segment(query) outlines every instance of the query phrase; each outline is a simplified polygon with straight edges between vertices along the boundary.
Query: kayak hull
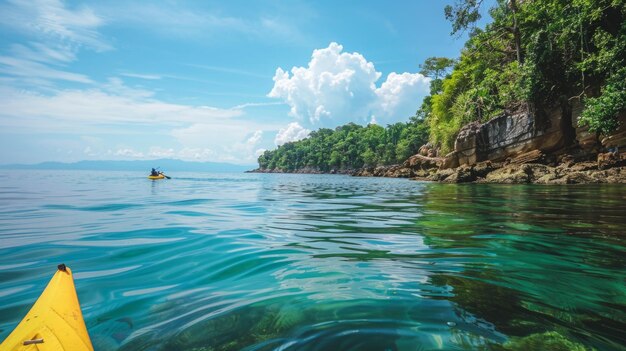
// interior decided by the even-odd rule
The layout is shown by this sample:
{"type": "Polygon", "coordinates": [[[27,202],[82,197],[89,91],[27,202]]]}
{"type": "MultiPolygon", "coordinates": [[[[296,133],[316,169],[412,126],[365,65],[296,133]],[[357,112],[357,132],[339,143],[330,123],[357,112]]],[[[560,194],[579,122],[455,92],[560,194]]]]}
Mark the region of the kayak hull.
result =
{"type": "Polygon", "coordinates": [[[71,270],[67,267],[60,265],[58,270],[28,313],[8,337],[0,345],[0,351],[59,351],[64,350],[93,351],[93,347],[85,325],[75,288],[71,270]]]}
{"type": "Polygon", "coordinates": [[[148,176],[148,179],[155,180],[161,179],[165,179],[165,176],[161,174],[162,175],[154,176],[148,176]]]}

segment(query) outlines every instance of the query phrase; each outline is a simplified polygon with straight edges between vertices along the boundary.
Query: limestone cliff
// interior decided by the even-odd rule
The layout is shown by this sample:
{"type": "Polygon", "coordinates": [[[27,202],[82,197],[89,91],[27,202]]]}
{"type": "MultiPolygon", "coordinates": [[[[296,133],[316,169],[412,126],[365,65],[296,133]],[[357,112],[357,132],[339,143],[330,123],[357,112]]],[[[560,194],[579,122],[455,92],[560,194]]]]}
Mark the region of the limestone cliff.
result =
{"type": "Polygon", "coordinates": [[[626,127],[624,122],[625,116],[621,116],[621,128],[610,136],[600,139],[593,133],[589,133],[587,128],[581,128],[577,126],[577,120],[582,108],[577,104],[570,110],[557,109],[543,113],[541,117],[529,112],[524,112],[510,115],[504,114],[483,124],[474,123],[467,125],[461,129],[456,140],[454,151],[445,156],[443,168],[455,168],[461,166],[471,166],[483,161],[500,162],[516,162],[520,163],[537,162],[555,165],[561,162],[564,157],[569,157],[579,161],[595,160],[598,154],[616,149],[622,152],[626,151],[626,127]]]}

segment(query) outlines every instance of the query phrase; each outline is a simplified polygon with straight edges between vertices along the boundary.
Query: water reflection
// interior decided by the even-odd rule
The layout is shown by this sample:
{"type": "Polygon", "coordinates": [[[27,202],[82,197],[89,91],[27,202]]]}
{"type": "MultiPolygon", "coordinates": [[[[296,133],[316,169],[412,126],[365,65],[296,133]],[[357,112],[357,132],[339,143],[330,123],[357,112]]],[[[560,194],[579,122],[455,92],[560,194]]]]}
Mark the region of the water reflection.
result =
{"type": "Polygon", "coordinates": [[[462,261],[462,270],[452,266],[431,278],[432,284],[450,287],[451,293],[449,300],[456,303],[460,314],[469,312],[491,323],[500,331],[510,336],[522,336],[553,330],[568,338],[603,349],[620,349],[626,342],[621,330],[626,330],[626,312],[623,308],[623,283],[626,279],[626,251],[623,245],[625,217],[624,187],[619,186],[551,187],[529,186],[433,186],[428,194],[424,226],[425,242],[434,248],[446,248],[462,255],[478,251],[482,257],[478,260],[468,257],[462,261]]]}

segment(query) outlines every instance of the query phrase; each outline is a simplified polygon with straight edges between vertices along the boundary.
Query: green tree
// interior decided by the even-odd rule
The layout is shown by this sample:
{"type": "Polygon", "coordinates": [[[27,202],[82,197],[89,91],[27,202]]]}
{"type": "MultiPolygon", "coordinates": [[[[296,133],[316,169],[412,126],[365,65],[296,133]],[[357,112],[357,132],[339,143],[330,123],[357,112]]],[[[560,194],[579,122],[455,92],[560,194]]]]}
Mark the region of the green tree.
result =
{"type": "Polygon", "coordinates": [[[451,34],[454,35],[463,32],[469,28],[472,28],[481,17],[480,10],[483,0],[456,0],[454,4],[445,6],[444,10],[445,18],[452,23],[452,30],[451,34]]]}
{"type": "Polygon", "coordinates": [[[434,79],[439,79],[446,75],[448,71],[454,64],[455,60],[449,58],[443,57],[428,57],[420,67],[420,71],[419,73],[425,76],[430,77],[434,79]]]}

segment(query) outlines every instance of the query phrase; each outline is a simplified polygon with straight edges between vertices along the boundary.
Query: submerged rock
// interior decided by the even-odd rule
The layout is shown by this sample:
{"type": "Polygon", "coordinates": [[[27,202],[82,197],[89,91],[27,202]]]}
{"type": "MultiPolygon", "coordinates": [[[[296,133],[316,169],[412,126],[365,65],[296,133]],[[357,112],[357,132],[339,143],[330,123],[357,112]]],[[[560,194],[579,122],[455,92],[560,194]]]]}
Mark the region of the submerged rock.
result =
{"type": "Polygon", "coordinates": [[[512,351],[587,351],[596,350],[592,348],[588,349],[583,345],[569,340],[557,332],[551,331],[553,332],[539,333],[530,335],[525,337],[517,338],[512,338],[511,340],[504,344],[501,350],[512,351]]]}
{"type": "Polygon", "coordinates": [[[582,184],[605,183],[626,183],[626,167],[617,167],[604,170],[599,170],[588,163],[574,164],[567,166],[554,167],[541,164],[515,164],[501,165],[483,162],[472,166],[463,166],[451,169],[444,169],[431,173],[422,173],[413,179],[449,183],[466,183],[470,182],[500,184],[582,184]]]}
{"type": "Polygon", "coordinates": [[[545,165],[537,164],[525,164],[521,165],[508,165],[487,174],[483,182],[486,183],[520,184],[534,183],[539,179],[546,176],[553,177],[554,175],[554,170],[545,165]]]}
{"type": "Polygon", "coordinates": [[[388,166],[364,167],[353,172],[352,173],[353,176],[366,177],[380,177],[403,178],[410,178],[415,176],[415,173],[413,169],[402,165],[390,165],[388,166]]]}
{"type": "Polygon", "coordinates": [[[460,167],[455,169],[453,173],[449,176],[444,179],[443,182],[448,183],[463,183],[472,182],[476,180],[476,174],[473,167],[460,167]]]}

